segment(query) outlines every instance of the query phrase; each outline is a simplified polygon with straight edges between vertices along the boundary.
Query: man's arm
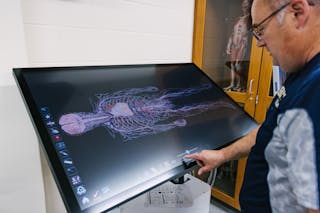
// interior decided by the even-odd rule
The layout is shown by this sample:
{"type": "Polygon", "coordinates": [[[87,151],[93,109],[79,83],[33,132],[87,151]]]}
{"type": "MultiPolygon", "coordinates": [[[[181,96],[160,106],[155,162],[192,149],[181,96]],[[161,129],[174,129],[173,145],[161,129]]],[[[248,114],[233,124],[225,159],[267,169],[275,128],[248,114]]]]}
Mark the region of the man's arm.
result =
{"type": "Polygon", "coordinates": [[[308,213],[320,213],[320,210],[314,210],[310,209],[309,208],[308,213]]]}
{"type": "Polygon", "coordinates": [[[235,160],[248,155],[250,152],[252,147],[255,145],[257,133],[260,127],[260,125],[254,129],[249,133],[248,134],[237,141],[226,147],[222,149],[218,150],[204,150],[199,153],[190,154],[185,156],[187,158],[192,158],[196,160],[198,165],[201,167],[198,172],[199,176],[203,173],[211,170],[218,167],[222,164],[231,160],[235,160]]]}

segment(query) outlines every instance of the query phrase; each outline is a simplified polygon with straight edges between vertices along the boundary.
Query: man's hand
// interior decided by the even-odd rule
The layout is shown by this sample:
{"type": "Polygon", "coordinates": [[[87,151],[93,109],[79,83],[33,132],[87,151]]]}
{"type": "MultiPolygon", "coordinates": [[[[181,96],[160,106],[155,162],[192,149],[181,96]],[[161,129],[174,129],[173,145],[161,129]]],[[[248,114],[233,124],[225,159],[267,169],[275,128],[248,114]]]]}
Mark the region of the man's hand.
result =
{"type": "Polygon", "coordinates": [[[201,167],[198,172],[199,176],[205,172],[209,171],[218,167],[227,161],[236,160],[246,156],[250,153],[251,149],[254,145],[256,140],[257,133],[260,127],[260,125],[259,125],[249,133],[245,136],[230,145],[219,150],[204,150],[199,153],[196,153],[183,156],[186,158],[192,158],[196,160],[197,164],[201,167]]]}
{"type": "Polygon", "coordinates": [[[225,162],[223,152],[220,150],[204,150],[199,153],[196,153],[184,156],[186,158],[192,158],[196,160],[197,164],[201,167],[198,171],[198,175],[200,175],[204,173],[205,172],[209,171],[218,167],[225,162]]]}

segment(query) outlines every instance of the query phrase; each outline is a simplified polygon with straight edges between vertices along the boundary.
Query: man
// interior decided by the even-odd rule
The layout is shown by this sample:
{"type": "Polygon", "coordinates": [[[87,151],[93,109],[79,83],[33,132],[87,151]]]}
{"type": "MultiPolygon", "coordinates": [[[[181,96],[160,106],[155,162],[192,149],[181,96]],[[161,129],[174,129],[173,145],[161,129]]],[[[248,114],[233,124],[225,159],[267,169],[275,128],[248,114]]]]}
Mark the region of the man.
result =
{"type": "Polygon", "coordinates": [[[320,0],[254,0],[251,8],[253,25],[252,32],[258,41],[257,46],[267,48],[274,60],[278,62],[288,77],[283,87],[275,97],[267,113],[266,120],[249,134],[231,145],[220,150],[205,150],[185,157],[194,158],[201,167],[199,173],[203,173],[219,166],[225,162],[249,155],[240,197],[241,210],[246,213],[280,212],[293,213],[307,212],[312,213],[319,212],[320,172],[320,66],[320,0]]]}

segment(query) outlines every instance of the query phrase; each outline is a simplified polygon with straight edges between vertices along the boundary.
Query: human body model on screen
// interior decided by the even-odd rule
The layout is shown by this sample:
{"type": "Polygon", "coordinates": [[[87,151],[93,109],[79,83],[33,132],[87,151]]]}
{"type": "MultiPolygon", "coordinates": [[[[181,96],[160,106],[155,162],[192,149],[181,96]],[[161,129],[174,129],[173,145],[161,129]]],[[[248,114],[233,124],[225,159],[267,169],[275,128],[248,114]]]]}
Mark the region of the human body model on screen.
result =
{"type": "Polygon", "coordinates": [[[184,118],[192,116],[211,110],[223,107],[234,109],[233,105],[224,101],[206,102],[181,106],[176,105],[171,101],[184,97],[200,93],[211,88],[211,84],[206,84],[199,87],[180,89],[174,89],[160,90],[156,87],[136,88],[118,91],[113,93],[97,94],[98,101],[95,106],[93,112],[75,112],[62,115],[59,120],[62,130],[71,135],[80,135],[93,129],[102,126],[106,127],[113,137],[117,134],[121,135],[124,140],[129,140],[148,135],[152,135],[178,127],[183,127],[187,125],[187,122],[184,118]]]}

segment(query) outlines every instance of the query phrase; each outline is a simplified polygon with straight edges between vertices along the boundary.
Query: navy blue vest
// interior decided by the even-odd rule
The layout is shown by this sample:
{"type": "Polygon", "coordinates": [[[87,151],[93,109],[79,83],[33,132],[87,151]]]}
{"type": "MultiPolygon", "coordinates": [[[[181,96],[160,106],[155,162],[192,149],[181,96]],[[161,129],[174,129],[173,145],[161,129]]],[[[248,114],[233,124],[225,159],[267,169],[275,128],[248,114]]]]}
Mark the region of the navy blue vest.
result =
{"type": "MultiPolygon", "coordinates": [[[[320,173],[320,156],[319,147],[320,143],[319,139],[320,135],[320,53],[318,53],[312,60],[308,62],[302,70],[289,76],[285,82],[284,85],[286,92],[286,96],[279,99],[276,95],[267,112],[266,118],[258,132],[255,146],[252,149],[248,157],[244,180],[240,194],[240,203],[242,212],[247,213],[272,213],[269,198],[269,190],[267,181],[268,167],[264,153],[265,149],[273,135],[273,131],[277,124],[278,115],[283,113],[287,110],[295,108],[305,108],[314,123],[314,131],[316,142],[317,170],[319,175],[320,173]]],[[[318,177],[318,183],[320,183],[320,175],[318,177]]]]}

